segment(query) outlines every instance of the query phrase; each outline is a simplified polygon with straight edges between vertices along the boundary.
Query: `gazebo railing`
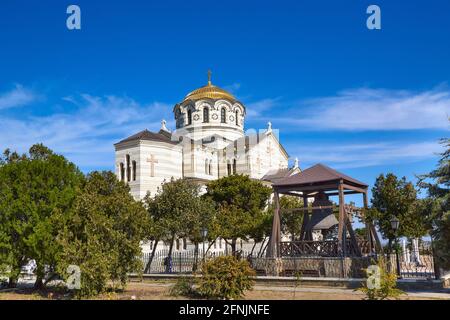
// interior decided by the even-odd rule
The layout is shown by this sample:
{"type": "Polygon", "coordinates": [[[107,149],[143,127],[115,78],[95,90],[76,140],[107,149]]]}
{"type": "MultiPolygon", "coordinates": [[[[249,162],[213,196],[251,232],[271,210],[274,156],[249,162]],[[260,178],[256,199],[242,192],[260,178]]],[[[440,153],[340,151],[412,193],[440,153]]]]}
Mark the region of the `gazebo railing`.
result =
{"type": "MultiPolygon", "coordinates": [[[[339,255],[338,246],[338,241],[288,241],[286,242],[280,242],[280,252],[281,256],[289,257],[296,256],[314,256],[335,257],[339,255]]],[[[363,240],[359,240],[358,245],[363,255],[370,253],[370,246],[369,241],[363,240]]],[[[356,254],[356,249],[348,238],[346,242],[346,254],[351,256],[356,254]]]]}

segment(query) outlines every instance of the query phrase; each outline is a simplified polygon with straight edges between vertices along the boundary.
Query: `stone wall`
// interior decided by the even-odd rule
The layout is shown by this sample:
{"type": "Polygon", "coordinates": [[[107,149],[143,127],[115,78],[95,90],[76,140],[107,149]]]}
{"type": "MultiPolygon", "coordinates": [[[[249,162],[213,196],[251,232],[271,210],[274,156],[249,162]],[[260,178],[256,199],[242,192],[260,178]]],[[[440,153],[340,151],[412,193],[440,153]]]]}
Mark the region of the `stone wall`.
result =
{"type": "Polygon", "coordinates": [[[342,258],[326,257],[293,257],[291,258],[252,258],[251,261],[252,267],[259,273],[265,273],[265,275],[274,276],[290,276],[313,277],[342,278],[364,278],[365,274],[364,270],[371,264],[370,258],[364,257],[347,257],[343,259],[342,258]]]}

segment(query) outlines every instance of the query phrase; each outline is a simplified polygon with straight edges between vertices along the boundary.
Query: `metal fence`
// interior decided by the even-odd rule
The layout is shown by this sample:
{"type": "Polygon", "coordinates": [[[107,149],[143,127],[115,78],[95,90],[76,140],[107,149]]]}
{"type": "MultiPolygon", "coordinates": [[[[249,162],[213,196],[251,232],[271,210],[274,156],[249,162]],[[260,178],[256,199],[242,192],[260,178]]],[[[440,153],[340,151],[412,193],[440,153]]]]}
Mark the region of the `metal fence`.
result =
{"type": "MultiPolygon", "coordinates": [[[[412,242],[405,244],[399,248],[398,256],[400,269],[400,274],[402,278],[435,278],[435,267],[432,246],[430,242],[426,241],[422,241],[415,244],[412,242]]],[[[393,271],[397,272],[397,261],[396,263],[397,255],[391,253],[390,258],[391,264],[393,271]]]]}
{"type": "MultiPolygon", "coordinates": [[[[205,256],[203,254],[199,249],[197,256],[195,250],[177,251],[173,251],[170,260],[168,256],[170,250],[164,249],[156,252],[152,260],[148,273],[191,273],[194,271],[196,264],[198,268],[203,261],[204,260],[220,256],[231,255],[231,251],[227,253],[223,252],[207,252],[205,256]]],[[[143,266],[145,268],[150,260],[151,253],[144,253],[142,257],[143,266]]],[[[250,251],[238,251],[237,255],[245,260],[250,255],[250,251]]]]}
{"type": "MultiPolygon", "coordinates": [[[[327,257],[316,255],[283,256],[279,274],[282,276],[294,276],[300,274],[304,276],[315,277],[365,277],[365,270],[370,264],[374,264],[376,260],[374,256],[357,257],[327,257]]],[[[196,254],[195,250],[176,251],[172,252],[171,260],[168,257],[169,249],[164,249],[156,252],[152,260],[148,273],[153,274],[164,273],[183,274],[192,273],[195,269],[195,265],[199,269],[203,260],[226,255],[231,255],[231,252],[208,252],[204,258],[201,250],[196,254]]],[[[423,241],[416,250],[410,249],[400,249],[398,253],[400,269],[400,274],[402,278],[428,279],[434,279],[436,275],[432,250],[430,244],[423,241]]],[[[240,250],[237,255],[242,259],[247,259],[252,267],[256,271],[258,275],[266,275],[273,272],[273,259],[261,257],[252,256],[250,251],[244,251],[240,250]]],[[[387,269],[392,272],[397,272],[397,262],[395,253],[387,253],[382,255],[378,253],[377,258],[384,256],[387,269]]],[[[146,267],[150,259],[151,253],[145,253],[142,257],[143,266],[146,267]]]]}

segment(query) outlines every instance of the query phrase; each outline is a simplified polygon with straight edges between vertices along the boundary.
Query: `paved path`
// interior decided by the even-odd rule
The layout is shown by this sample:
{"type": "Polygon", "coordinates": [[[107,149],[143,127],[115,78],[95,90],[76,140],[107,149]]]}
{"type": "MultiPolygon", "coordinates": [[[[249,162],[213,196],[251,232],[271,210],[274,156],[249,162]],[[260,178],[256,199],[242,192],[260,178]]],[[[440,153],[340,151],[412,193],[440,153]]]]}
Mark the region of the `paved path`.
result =
{"type": "MultiPolygon", "coordinates": [[[[296,287],[298,288],[291,287],[269,286],[259,286],[258,285],[254,286],[254,290],[265,291],[271,291],[292,292],[295,290],[296,292],[313,293],[325,293],[329,294],[336,293],[345,294],[360,295],[364,295],[363,293],[356,291],[352,289],[339,288],[305,287],[296,287]]],[[[448,299],[450,300],[450,290],[445,290],[441,292],[419,291],[406,291],[407,295],[413,297],[448,299]]]]}
{"type": "MultiPolygon", "coordinates": [[[[254,290],[262,291],[289,292],[294,292],[311,293],[339,294],[363,296],[365,295],[360,292],[352,290],[354,289],[338,288],[310,287],[298,287],[296,288],[288,286],[267,286],[255,285],[254,290]]],[[[448,299],[450,300],[450,289],[445,289],[441,291],[406,291],[407,295],[412,297],[423,298],[448,299]]],[[[142,286],[165,287],[169,287],[173,285],[172,283],[159,283],[137,282],[133,282],[132,281],[133,285],[142,286]]]]}
{"type": "MultiPolygon", "coordinates": [[[[255,285],[253,289],[260,291],[285,292],[293,292],[295,291],[301,293],[313,293],[336,294],[352,295],[359,296],[363,296],[364,294],[353,289],[339,288],[311,287],[300,287],[295,288],[291,286],[270,286],[255,285]]],[[[440,291],[406,291],[407,295],[411,297],[422,298],[447,299],[450,300],[450,289],[444,289],[440,291]]],[[[149,282],[144,282],[132,281],[133,286],[152,287],[169,287],[174,284],[169,282],[165,283],[149,282]]],[[[22,280],[20,283],[20,287],[32,287],[34,281],[26,280],[22,280]]]]}

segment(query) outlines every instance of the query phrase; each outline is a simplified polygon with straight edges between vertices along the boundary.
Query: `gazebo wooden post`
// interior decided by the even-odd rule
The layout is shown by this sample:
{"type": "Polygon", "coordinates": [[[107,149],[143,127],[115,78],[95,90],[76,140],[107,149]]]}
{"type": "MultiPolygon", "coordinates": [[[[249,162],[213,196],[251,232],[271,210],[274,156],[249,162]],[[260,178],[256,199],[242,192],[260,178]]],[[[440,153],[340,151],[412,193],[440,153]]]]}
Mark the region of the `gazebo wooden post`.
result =
{"type": "Polygon", "coordinates": [[[344,238],[346,235],[344,234],[345,230],[345,210],[344,205],[345,201],[344,196],[344,191],[343,180],[340,180],[339,183],[338,187],[339,199],[339,215],[338,236],[338,253],[343,255],[344,257],[345,255],[344,238]]]}
{"type": "Polygon", "coordinates": [[[305,208],[303,212],[303,220],[300,235],[300,239],[301,241],[305,240],[309,240],[306,238],[308,238],[306,234],[306,227],[309,222],[308,202],[308,197],[305,193],[303,196],[303,207],[305,208]]]}
{"type": "Polygon", "coordinates": [[[280,251],[281,234],[280,219],[280,210],[279,193],[275,188],[274,197],[275,207],[273,221],[272,230],[266,256],[272,258],[280,257],[281,252],[280,251]]]}
{"type": "MultiPolygon", "coordinates": [[[[367,219],[364,215],[363,219],[364,218],[366,229],[367,238],[369,242],[370,247],[370,251],[372,254],[375,250],[374,251],[375,245],[374,247],[372,232],[370,227],[370,223],[368,223],[367,219]]],[[[367,189],[363,194],[363,206],[364,210],[367,210],[368,208],[367,189]]]]}
{"type": "MultiPolygon", "coordinates": [[[[364,217],[366,222],[366,229],[368,230],[370,245],[371,243],[371,250],[375,251],[376,254],[377,250],[381,250],[381,244],[373,224],[370,220],[369,222],[366,217],[364,217]]],[[[363,201],[364,209],[368,210],[368,201],[367,188],[363,194],[363,201]]]]}

